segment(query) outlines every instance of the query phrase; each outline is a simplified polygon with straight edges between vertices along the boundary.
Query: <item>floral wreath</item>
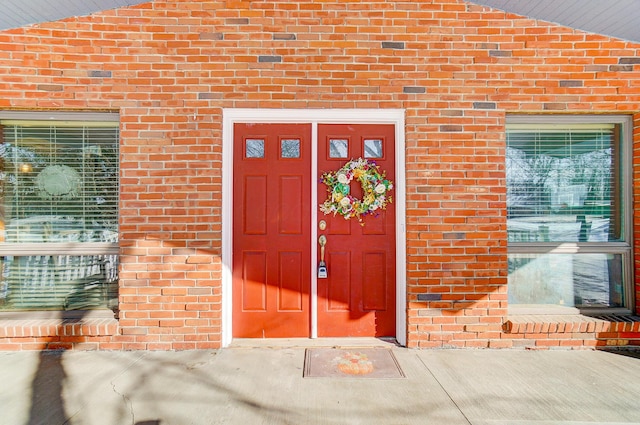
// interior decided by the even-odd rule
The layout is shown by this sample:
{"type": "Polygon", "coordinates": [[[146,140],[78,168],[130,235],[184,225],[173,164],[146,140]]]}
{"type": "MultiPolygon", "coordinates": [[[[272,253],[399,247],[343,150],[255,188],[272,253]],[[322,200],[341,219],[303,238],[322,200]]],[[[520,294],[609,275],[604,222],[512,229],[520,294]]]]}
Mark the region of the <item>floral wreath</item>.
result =
{"type": "Polygon", "coordinates": [[[360,223],[364,225],[362,217],[372,213],[379,209],[385,209],[387,204],[392,202],[392,198],[386,194],[393,188],[392,182],[385,178],[385,172],[381,172],[375,162],[360,158],[348,162],[337,171],[325,172],[322,176],[320,181],[326,184],[329,196],[320,207],[320,211],[326,214],[339,214],[346,219],[357,218],[360,223]],[[358,199],[350,195],[350,183],[354,178],[359,181],[363,190],[363,199],[358,199]]]}

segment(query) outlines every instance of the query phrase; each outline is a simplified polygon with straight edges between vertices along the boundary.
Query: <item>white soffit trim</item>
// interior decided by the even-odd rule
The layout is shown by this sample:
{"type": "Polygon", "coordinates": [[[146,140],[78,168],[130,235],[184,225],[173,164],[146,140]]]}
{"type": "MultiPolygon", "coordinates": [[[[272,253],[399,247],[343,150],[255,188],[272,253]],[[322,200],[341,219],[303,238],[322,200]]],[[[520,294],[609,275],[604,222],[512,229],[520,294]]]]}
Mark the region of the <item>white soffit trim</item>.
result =
{"type": "Polygon", "coordinates": [[[0,0],[0,9],[3,11],[0,14],[0,30],[23,27],[29,25],[60,20],[76,16],[84,16],[93,14],[102,11],[146,3],[152,0],[27,0],[0,0]]]}
{"type": "Polygon", "coordinates": [[[593,33],[609,36],[640,43],[640,0],[618,0],[614,1],[592,0],[502,0],[468,0],[469,2],[490,7],[523,16],[593,33]]]}

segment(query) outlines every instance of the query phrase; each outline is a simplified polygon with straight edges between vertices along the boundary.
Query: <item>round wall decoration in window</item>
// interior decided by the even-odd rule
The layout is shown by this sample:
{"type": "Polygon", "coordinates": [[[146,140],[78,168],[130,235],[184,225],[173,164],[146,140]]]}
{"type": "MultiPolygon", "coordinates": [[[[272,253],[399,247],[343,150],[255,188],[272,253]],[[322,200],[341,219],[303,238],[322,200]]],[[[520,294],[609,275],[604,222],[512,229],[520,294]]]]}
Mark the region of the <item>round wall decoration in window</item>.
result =
{"type": "Polygon", "coordinates": [[[321,182],[327,185],[328,198],[320,206],[320,211],[326,214],[342,215],[345,219],[357,218],[361,225],[364,225],[363,216],[369,215],[380,209],[385,209],[387,204],[392,202],[392,198],[387,193],[393,189],[393,183],[385,177],[385,172],[381,172],[375,162],[361,158],[349,161],[338,170],[324,173],[321,178],[321,182]],[[360,182],[363,194],[363,199],[356,198],[350,194],[350,183],[355,179],[360,182]]]}
{"type": "Polygon", "coordinates": [[[63,165],[51,165],[46,167],[40,172],[36,178],[36,184],[39,196],[44,199],[72,199],[78,197],[81,183],[81,178],[78,172],[69,166],[63,165]]]}

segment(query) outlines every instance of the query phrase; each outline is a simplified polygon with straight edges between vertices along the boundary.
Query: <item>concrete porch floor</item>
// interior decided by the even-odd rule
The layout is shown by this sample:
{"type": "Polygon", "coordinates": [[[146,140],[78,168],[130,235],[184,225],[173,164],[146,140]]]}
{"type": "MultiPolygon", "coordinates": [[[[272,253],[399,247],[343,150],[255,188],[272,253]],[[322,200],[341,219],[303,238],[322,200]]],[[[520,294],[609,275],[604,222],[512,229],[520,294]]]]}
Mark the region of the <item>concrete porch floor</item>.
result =
{"type": "Polygon", "coordinates": [[[640,358],[598,351],[452,350],[411,350],[378,340],[239,341],[227,349],[211,351],[157,352],[0,352],[0,424],[178,425],[199,424],[425,424],[467,425],[640,424],[640,358]],[[309,346],[351,346],[386,346],[392,350],[407,378],[399,379],[303,378],[305,348],[309,346]]]}

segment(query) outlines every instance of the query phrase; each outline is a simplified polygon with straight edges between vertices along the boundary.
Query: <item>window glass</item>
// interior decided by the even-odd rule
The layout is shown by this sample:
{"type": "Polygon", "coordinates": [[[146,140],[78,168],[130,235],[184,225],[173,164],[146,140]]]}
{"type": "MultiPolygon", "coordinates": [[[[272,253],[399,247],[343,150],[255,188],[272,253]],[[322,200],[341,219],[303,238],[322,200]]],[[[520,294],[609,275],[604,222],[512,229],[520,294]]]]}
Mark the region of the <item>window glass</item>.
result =
{"type": "Polygon", "coordinates": [[[619,117],[594,117],[591,124],[587,116],[563,121],[562,117],[508,118],[506,158],[507,194],[507,229],[509,252],[508,296],[510,305],[575,307],[580,309],[607,308],[628,308],[626,295],[631,289],[628,265],[632,263],[631,248],[624,223],[629,220],[628,202],[629,196],[623,176],[631,167],[624,139],[626,119],[619,117]]]}
{"type": "Polygon", "coordinates": [[[509,242],[553,242],[620,241],[624,239],[622,224],[620,148],[619,125],[573,125],[570,129],[552,128],[545,129],[510,126],[507,136],[507,149],[506,153],[508,224],[509,242]]]}
{"type": "Polygon", "coordinates": [[[364,154],[365,158],[383,158],[383,141],[379,139],[365,139],[364,142],[364,154]]]}
{"type": "Polygon", "coordinates": [[[509,274],[509,303],[517,305],[549,305],[584,308],[595,307],[624,307],[622,255],[618,254],[508,254],[509,274]]]}
{"type": "Polygon", "coordinates": [[[281,158],[300,158],[300,140],[296,139],[282,139],[281,142],[281,158]]]}
{"type": "Polygon", "coordinates": [[[331,139],[329,142],[329,158],[348,158],[348,139],[331,139]]]}
{"type": "Polygon", "coordinates": [[[27,122],[23,125],[6,125],[2,127],[3,142],[0,146],[1,169],[0,180],[2,187],[2,208],[0,219],[3,225],[2,242],[10,243],[37,242],[101,242],[117,240],[118,208],[118,125],[99,125],[79,124],[71,126],[27,122]]]}
{"type": "Polygon", "coordinates": [[[30,256],[0,256],[0,265],[3,275],[0,285],[0,310],[78,310],[104,308],[115,309],[117,305],[118,289],[117,277],[118,263],[117,255],[34,255],[30,256]]]}
{"type": "Polygon", "coordinates": [[[264,158],[265,153],[264,140],[260,139],[247,139],[245,142],[245,154],[246,158],[264,158]]]}
{"type": "Polygon", "coordinates": [[[0,309],[61,309],[98,308],[114,303],[117,296],[107,290],[107,286],[117,282],[117,255],[70,255],[69,249],[75,247],[76,252],[84,252],[81,244],[118,243],[119,157],[119,130],[117,122],[0,120],[0,248],[5,255],[1,257],[2,277],[0,283],[0,309]],[[35,246],[39,253],[48,255],[29,255],[28,251],[35,246]],[[21,255],[6,255],[18,251],[21,255]],[[95,299],[96,294],[102,294],[99,300],[95,299]]]}

